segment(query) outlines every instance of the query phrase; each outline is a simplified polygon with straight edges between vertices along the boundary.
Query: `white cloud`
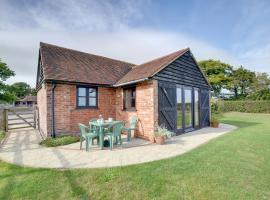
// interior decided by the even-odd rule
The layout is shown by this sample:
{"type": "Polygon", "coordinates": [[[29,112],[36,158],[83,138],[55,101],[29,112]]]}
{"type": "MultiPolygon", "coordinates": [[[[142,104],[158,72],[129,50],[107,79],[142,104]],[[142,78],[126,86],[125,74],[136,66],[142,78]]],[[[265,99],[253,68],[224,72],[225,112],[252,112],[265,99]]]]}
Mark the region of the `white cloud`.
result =
{"type": "MultiPolygon", "coordinates": [[[[75,1],[68,0],[52,1],[45,0],[42,4],[38,1],[33,4],[25,3],[19,6],[12,5],[6,2],[0,4],[4,7],[5,12],[0,13],[0,57],[16,72],[17,76],[7,81],[10,83],[17,81],[24,81],[30,83],[33,87],[35,84],[39,42],[42,41],[87,52],[101,55],[131,62],[138,64],[154,58],[189,46],[198,60],[211,58],[218,59],[234,65],[245,64],[250,67],[254,66],[269,66],[270,62],[266,51],[255,54],[253,51],[245,51],[238,55],[215,47],[206,42],[189,36],[182,33],[142,27],[138,28],[131,25],[132,21],[139,19],[143,19],[143,8],[152,2],[138,1],[121,1],[116,5],[107,1],[75,1]],[[261,58],[263,53],[264,59],[261,58]]],[[[268,68],[255,69],[270,72],[268,68]]],[[[269,52],[269,46],[266,50],[269,52]]]]}

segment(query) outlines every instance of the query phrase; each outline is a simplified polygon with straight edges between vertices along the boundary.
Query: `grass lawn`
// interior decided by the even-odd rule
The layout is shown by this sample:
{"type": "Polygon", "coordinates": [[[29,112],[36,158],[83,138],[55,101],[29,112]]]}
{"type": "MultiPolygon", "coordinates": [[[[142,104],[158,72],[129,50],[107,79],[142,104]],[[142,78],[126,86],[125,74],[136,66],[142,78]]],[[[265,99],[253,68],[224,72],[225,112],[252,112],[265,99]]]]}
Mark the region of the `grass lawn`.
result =
{"type": "Polygon", "coordinates": [[[144,164],[131,166],[106,169],[60,170],[25,168],[0,162],[0,199],[111,199],[220,199],[270,199],[270,115],[256,114],[230,113],[224,115],[223,122],[236,125],[240,128],[183,155],[170,159],[144,164]]]}

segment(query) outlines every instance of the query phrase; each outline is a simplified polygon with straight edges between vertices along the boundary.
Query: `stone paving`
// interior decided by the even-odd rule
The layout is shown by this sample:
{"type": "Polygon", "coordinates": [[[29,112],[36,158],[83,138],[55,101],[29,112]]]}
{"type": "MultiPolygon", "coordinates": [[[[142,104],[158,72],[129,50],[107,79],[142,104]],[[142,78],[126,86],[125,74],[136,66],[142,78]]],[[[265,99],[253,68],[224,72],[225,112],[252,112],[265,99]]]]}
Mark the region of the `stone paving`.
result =
{"type": "Polygon", "coordinates": [[[76,143],[64,146],[52,148],[48,148],[38,145],[41,139],[39,134],[36,130],[30,129],[23,129],[9,132],[9,134],[0,148],[0,159],[6,162],[23,166],[39,167],[46,168],[97,168],[121,166],[148,162],[168,158],[182,154],[203,144],[214,138],[218,137],[235,129],[235,126],[225,124],[221,124],[220,128],[206,128],[174,137],[167,141],[165,145],[150,144],[149,142],[138,138],[133,138],[131,142],[126,142],[126,137],[124,139],[123,147],[117,146],[112,151],[108,149],[100,150],[95,144],[88,153],[87,151],[79,149],[79,143],[76,143]]]}

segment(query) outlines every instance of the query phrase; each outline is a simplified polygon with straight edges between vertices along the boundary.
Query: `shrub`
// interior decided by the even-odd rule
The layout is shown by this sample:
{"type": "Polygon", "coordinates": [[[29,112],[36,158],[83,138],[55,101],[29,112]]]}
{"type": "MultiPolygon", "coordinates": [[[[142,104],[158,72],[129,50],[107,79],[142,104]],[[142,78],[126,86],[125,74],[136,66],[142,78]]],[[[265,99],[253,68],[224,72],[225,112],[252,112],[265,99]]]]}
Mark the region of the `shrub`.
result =
{"type": "Polygon", "coordinates": [[[221,105],[220,104],[218,100],[211,100],[211,110],[212,114],[218,114],[222,113],[221,105]]]}
{"type": "Polygon", "coordinates": [[[219,118],[215,116],[211,116],[211,123],[220,123],[219,119],[217,119],[219,118]]]}
{"type": "Polygon", "coordinates": [[[58,146],[67,145],[69,144],[78,142],[81,139],[77,136],[74,136],[64,135],[63,136],[59,136],[55,138],[48,138],[40,142],[40,146],[41,145],[48,147],[54,147],[58,146]]]}
{"type": "Polygon", "coordinates": [[[174,133],[168,130],[165,126],[161,125],[162,126],[158,126],[157,125],[156,130],[154,134],[155,137],[162,137],[171,138],[174,134],[174,133]]]}
{"type": "Polygon", "coordinates": [[[220,101],[217,103],[218,109],[222,110],[224,112],[229,112],[233,111],[237,112],[256,113],[270,113],[270,101],[254,101],[246,100],[244,101],[220,101]]]}

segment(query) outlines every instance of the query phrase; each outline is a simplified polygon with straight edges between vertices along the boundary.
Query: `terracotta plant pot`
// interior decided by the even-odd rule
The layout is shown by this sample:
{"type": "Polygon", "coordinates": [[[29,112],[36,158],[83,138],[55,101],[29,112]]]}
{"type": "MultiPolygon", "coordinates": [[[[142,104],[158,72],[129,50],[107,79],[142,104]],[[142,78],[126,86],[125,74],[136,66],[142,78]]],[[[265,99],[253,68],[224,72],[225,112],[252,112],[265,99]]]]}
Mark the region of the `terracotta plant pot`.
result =
{"type": "Polygon", "coordinates": [[[155,140],[157,144],[163,145],[165,142],[165,137],[159,136],[154,138],[156,139],[155,140]]]}
{"type": "Polygon", "coordinates": [[[215,128],[219,128],[219,122],[211,122],[211,127],[215,128]]]}

